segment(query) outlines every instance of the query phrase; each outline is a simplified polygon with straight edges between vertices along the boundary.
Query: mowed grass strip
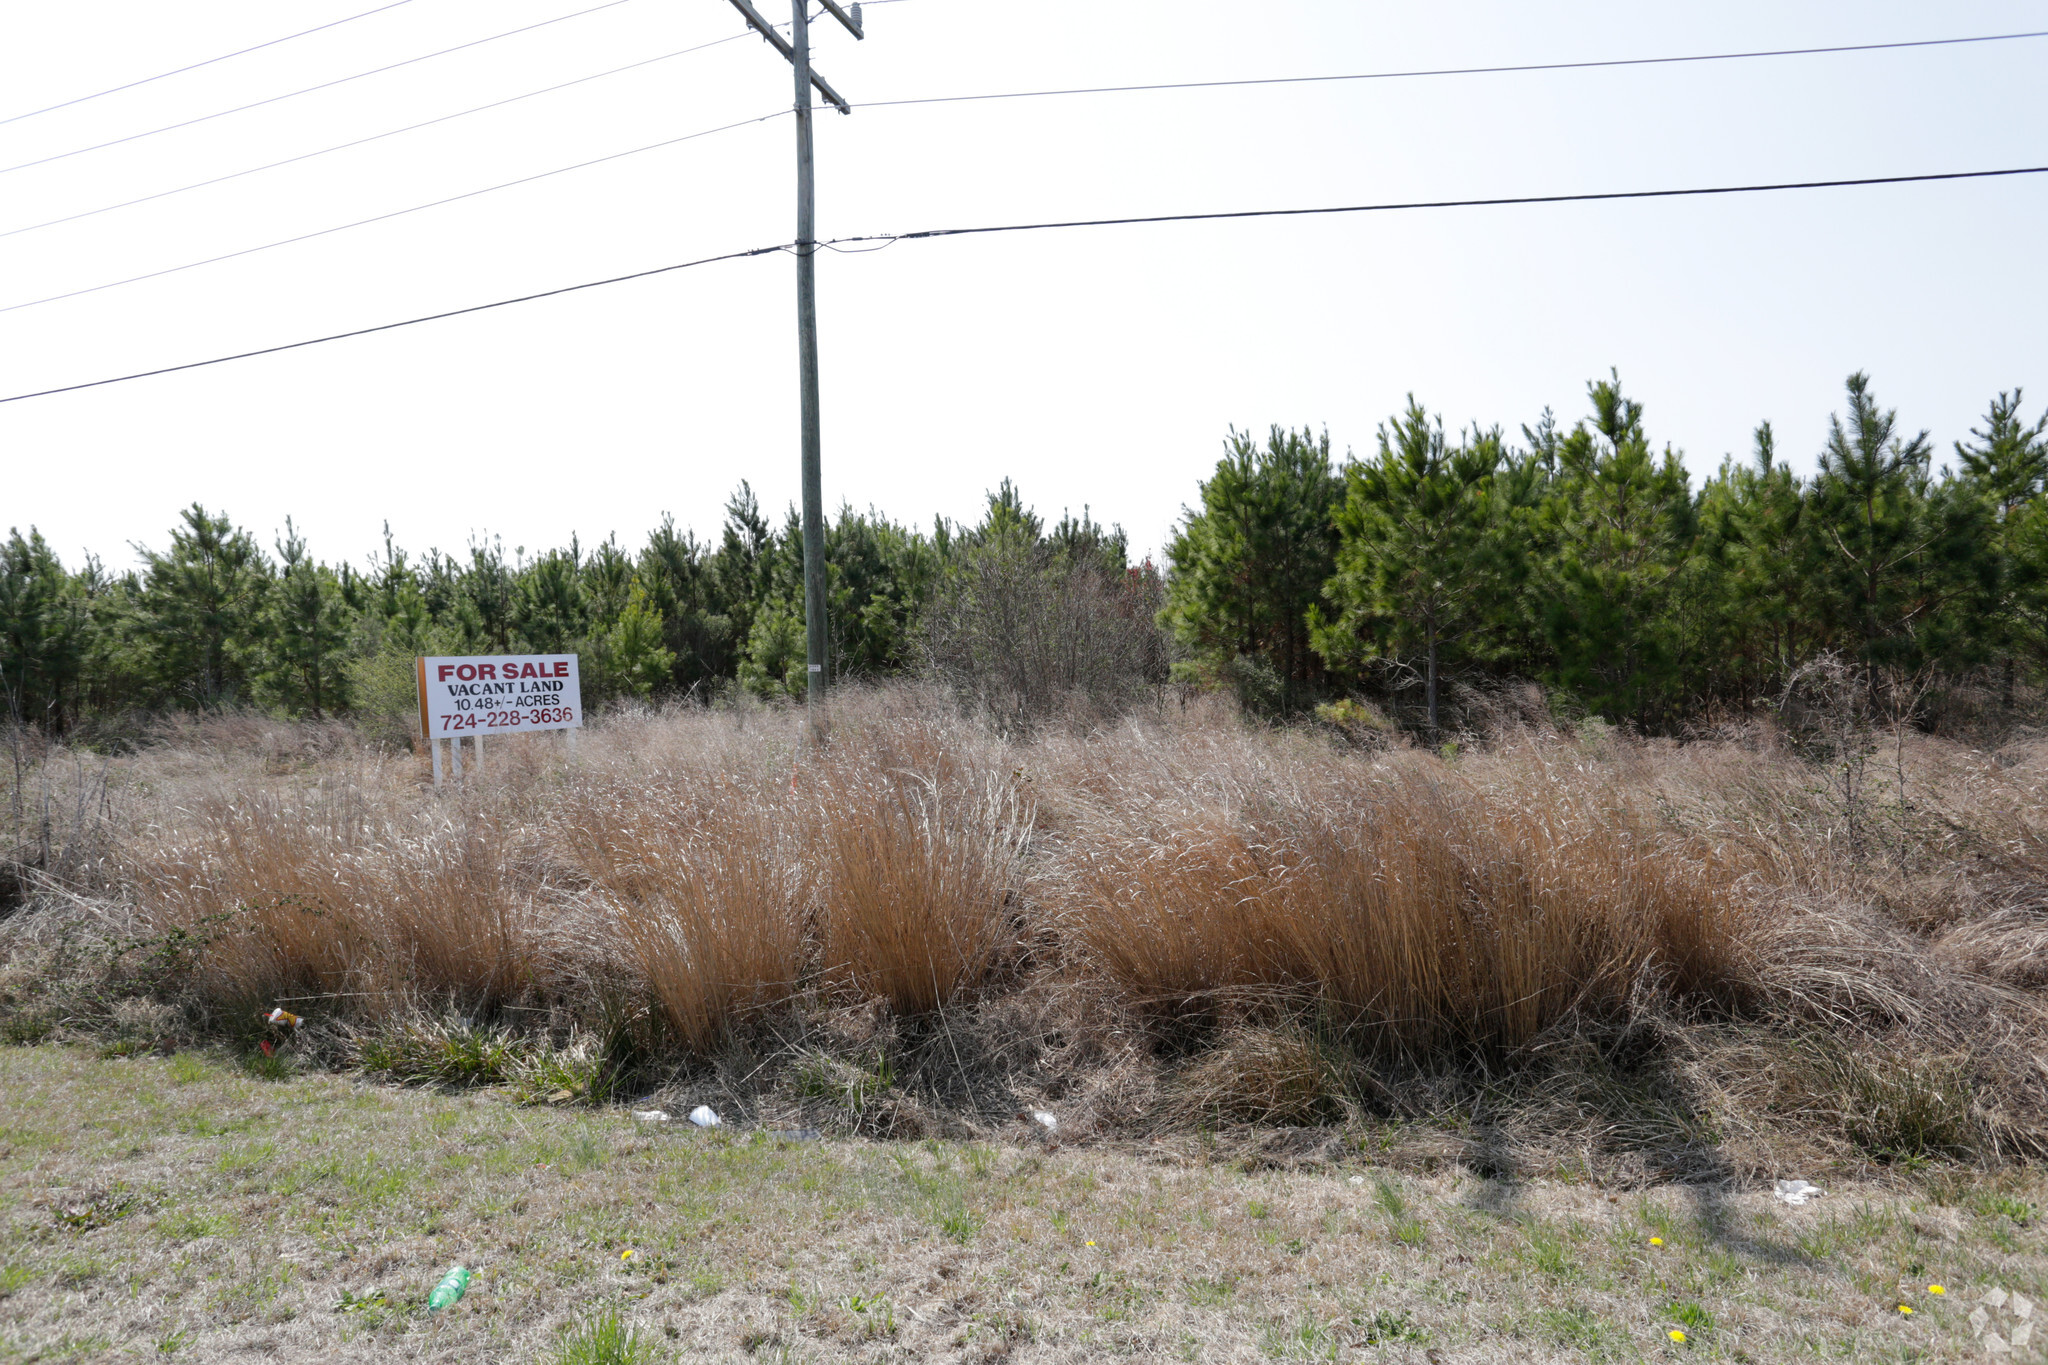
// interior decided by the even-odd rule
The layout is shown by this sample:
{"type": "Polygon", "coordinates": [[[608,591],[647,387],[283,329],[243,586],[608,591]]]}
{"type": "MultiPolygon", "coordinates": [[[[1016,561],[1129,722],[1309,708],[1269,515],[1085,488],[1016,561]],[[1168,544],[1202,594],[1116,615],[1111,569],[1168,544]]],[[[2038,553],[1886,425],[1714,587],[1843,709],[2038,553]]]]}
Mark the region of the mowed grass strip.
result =
{"type": "Polygon", "coordinates": [[[211,1054],[101,1059],[84,1050],[48,1045],[0,1049],[0,1360],[225,1359],[247,1351],[295,1360],[1087,1360],[1114,1353],[1138,1358],[1494,1361],[1698,1358],[1735,1361],[1980,1359],[1965,1318],[1991,1286],[2048,1301],[2048,1251],[2038,1219],[2048,1195],[2037,1174],[1929,1169],[1910,1185],[1837,1189],[1805,1209],[1776,1205],[1766,1193],[1675,1187],[1628,1193],[1343,1162],[1311,1171],[1259,1170],[1206,1157],[1202,1139],[1099,1148],[973,1143],[780,1142],[758,1133],[638,1125],[621,1110],[518,1108],[501,1092],[403,1089],[321,1074],[262,1080],[211,1054]],[[431,1319],[426,1294],[455,1262],[475,1272],[467,1298],[431,1319]]]}

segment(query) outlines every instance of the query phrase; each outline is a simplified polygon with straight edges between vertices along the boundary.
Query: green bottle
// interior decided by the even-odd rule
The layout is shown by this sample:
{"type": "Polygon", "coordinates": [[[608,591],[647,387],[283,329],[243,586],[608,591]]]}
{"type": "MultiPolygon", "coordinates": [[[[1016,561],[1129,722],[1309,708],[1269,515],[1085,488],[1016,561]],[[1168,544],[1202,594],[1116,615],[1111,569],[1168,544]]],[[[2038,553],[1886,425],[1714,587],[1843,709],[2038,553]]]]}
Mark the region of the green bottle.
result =
{"type": "Polygon", "coordinates": [[[455,1303],[464,1296],[470,1281],[470,1272],[463,1266],[458,1264],[452,1268],[431,1293],[428,1304],[430,1314],[455,1303]]]}

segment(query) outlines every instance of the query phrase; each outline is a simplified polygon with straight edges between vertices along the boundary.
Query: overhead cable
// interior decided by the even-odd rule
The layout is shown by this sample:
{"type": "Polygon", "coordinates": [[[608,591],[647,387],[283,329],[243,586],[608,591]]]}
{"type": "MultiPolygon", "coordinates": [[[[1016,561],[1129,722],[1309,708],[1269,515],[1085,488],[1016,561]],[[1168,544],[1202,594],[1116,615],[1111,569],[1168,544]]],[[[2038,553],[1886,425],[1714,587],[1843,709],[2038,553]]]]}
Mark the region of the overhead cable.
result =
{"type": "Polygon", "coordinates": [[[751,30],[554,85],[287,158],[132,199],[20,227],[0,231],[0,238],[50,227],[149,202],[304,161],[450,121],[708,49],[752,35],[751,30]]]}
{"type": "MultiPolygon", "coordinates": [[[[1657,190],[1617,191],[1563,195],[1401,202],[1299,209],[1277,209],[1044,222],[943,229],[843,238],[816,244],[821,247],[868,242],[890,243],[943,237],[1088,227],[1394,211],[1688,197],[1985,179],[2048,173],[2048,165],[1992,170],[1657,190]]],[[[16,402],[203,367],[371,334],[662,274],[713,262],[787,251],[797,244],[784,242],[379,325],[192,362],[0,398],[0,403],[16,402]]]]}
{"type": "Polygon", "coordinates": [[[0,402],[11,402],[210,366],[466,315],[720,262],[775,253],[780,245],[747,249],[497,301],[311,339],[277,345],[201,361],[169,366],[149,371],[6,398],[0,402]]]}
{"type": "Polygon", "coordinates": [[[411,58],[223,110],[102,142],[0,168],[0,174],[9,173],[196,125],[380,74],[612,8],[630,0],[605,0],[598,5],[411,58]]]}
{"type": "Polygon", "coordinates": [[[1864,52],[1998,42],[2048,36],[2047,30],[1953,38],[1686,55],[1473,67],[1415,69],[1327,75],[1258,78],[1066,88],[869,101],[856,107],[872,108],[1081,95],[1220,88],[1542,72],[1728,61],[1764,58],[1864,52]]]}
{"type": "Polygon", "coordinates": [[[1413,201],[1303,208],[1243,210],[1039,222],[926,230],[897,234],[875,234],[831,239],[820,246],[874,242],[892,242],[959,236],[1095,227],[1421,210],[1696,197],[2013,177],[2048,173],[2048,165],[2005,169],[1703,187],[1446,200],[1413,201]]]}
{"type": "Polygon", "coordinates": [[[37,109],[0,119],[2,125],[65,108],[181,74],[327,30],[408,4],[413,0],[391,0],[391,2],[357,14],[201,61],[37,109]]]}
{"type": "Polygon", "coordinates": [[[792,112],[786,108],[755,117],[738,121],[446,197],[432,201],[250,247],[133,276],[0,307],[1,314],[149,280],[266,251],[381,222],[567,173],[766,121],[792,112]]]}

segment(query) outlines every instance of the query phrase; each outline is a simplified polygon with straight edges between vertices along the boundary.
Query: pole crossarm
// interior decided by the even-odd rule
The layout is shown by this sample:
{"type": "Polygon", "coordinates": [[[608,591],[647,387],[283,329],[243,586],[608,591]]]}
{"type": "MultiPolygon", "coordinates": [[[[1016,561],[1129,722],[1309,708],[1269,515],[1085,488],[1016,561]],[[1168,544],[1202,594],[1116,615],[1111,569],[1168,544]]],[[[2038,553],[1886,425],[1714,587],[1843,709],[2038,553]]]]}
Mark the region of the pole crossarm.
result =
{"type": "MultiPolygon", "coordinates": [[[[754,7],[750,0],[729,0],[749,25],[762,35],[785,59],[793,63],[797,60],[794,48],[754,7]]],[[[851,108],[848,102],[836,92],[824,78],[814,70],[809,73],[810,84],[843,114],[851,114],[851,108]]],[[[843,21],[851,27],[851,21],[841,16],[843,21]]],[[[855,30],[856,37],[862,36],[855,30]]]]}
{"type": "Polygon", "coordinates": [[[864,40],[863,26],[858,11],[859,5],[855,4],[855,13],[850,14],[835,0],[820,0],[824,7],[831,14],[858,40],[864,40]]]}

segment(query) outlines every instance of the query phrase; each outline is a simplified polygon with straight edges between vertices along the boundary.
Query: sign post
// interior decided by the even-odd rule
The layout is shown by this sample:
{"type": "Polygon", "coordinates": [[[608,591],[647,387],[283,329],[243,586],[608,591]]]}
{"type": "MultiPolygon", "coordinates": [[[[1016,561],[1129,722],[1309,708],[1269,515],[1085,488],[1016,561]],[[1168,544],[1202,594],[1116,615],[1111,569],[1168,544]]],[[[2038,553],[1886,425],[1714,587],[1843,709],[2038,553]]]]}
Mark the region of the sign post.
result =
{"type": "Polygon", "coordinates": [[[421,728],[432,752],[435,788],[442,780],[441,739],[450,740],[452,776],[459,781],[463,774],[461,742],[465,735],[474,741],[477,772],[481,773],[482,739],[485,734],[500,735],[546,730],[567,730],[572,748],[574,731],[584,725],[577,655],[510,654],[489,656],[419,657],[416,662],[421,728]]]}

